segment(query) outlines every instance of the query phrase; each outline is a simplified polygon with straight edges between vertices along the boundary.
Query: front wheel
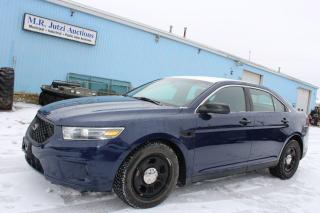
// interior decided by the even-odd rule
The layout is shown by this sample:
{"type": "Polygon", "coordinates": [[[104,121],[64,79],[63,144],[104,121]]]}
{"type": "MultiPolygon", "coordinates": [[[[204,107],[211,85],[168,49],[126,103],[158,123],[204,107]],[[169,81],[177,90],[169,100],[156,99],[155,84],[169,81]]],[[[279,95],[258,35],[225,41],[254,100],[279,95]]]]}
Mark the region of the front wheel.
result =
{"type": "Polygon", "coordinates": [[[139,149],[133,152],[124,162],[119,169],[114,182],[113,189],[120,199],[129,205],[136,208],[151,208],[161,203],[170,193],[176,186],[179,174],[179,166],[178,159],[174,151],[165,144],[157,142],[151,142],[144,145],[139,149]]]}
{"type": "Polygon", "coordinates": [[[282,152],[279,162],[277,166],[269,169],[271,174],[274,176],[278,177],[283,180],[291,178],[295,173],[299,165],[299,163],[301,156],[301,151],[299,143],[295,140],[292,140],[287,143],[282,152]]]}

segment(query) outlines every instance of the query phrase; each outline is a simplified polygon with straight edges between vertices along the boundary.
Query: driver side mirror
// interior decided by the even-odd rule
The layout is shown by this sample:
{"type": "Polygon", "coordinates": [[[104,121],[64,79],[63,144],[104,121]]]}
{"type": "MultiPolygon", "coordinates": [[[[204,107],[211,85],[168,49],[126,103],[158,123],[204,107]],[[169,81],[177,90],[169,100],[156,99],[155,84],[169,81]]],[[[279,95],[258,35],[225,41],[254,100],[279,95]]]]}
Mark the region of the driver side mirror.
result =
{"type": "Polygon", "coordinates": [[[229,105],[216,103],[214,104],[207,103],[202,105],[198,108],[197,112],[201,114],[215,113],[218,114],[228,114],[230,113],[230,109],[229,105]]]}

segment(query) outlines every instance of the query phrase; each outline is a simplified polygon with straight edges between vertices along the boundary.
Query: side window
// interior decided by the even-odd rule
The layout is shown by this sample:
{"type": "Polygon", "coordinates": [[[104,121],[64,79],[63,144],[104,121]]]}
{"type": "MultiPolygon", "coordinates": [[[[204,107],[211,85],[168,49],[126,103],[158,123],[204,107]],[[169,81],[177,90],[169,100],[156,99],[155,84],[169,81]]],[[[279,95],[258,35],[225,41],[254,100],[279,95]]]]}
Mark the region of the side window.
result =
{"type": "Polygon", "coordinates": [[[269,93],[259,90],[253,89],[249,89],[250,91],[250,95],[252,100],[253,106],[253,111],[262,112],[274,112],[274,107],[271,95],[269,93]]]}
{"type": "Polygon", "coordinates": [[[275,110],[275,112],[286,112],[286,108],[279,100],[274,97],[273,98],[272,96],[275,110]]]}
{"type": "Polygon", "coordinates": [[[212,96],[208,99],[207,103],[211,103],[212,104],[216,103],[229,105],[231,113],[232,112],[241,112],[246,111],[246,107],[244,89],[241,87],[235,86],[231,87],[227,87],[222,89],[217,92],[212,96]]]}

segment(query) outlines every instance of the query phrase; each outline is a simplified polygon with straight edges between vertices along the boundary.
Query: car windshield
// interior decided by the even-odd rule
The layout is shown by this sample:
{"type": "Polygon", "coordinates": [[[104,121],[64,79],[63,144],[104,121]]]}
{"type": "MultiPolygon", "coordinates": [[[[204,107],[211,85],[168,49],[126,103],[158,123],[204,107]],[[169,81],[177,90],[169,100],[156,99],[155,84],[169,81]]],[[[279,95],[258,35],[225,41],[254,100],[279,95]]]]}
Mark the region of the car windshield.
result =
{"type": "Polygon", "coordinates": [[[170,105],[179,107],[188,105],[190,103],[198,96],[212,85],[212,83],[204,81],[188,79],[178,78],[164,78],[147,84],[137,88],[133,90],[125,95],[142,100],[152,102],[156,104],[170,105]]]}

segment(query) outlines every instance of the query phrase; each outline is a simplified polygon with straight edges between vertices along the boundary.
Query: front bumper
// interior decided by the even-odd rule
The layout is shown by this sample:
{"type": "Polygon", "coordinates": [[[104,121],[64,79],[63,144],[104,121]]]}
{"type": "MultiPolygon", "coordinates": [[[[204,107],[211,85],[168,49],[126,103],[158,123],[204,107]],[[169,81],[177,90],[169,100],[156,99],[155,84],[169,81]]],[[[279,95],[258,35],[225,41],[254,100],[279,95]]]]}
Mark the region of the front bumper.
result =
{"type": "Polygon", "coordinates": [[[113,180],[122,161],[121,155],[122,156],[126,149],[121,142],[116,143],[100,142],[87,142],[79,141],[69,142],[59,141],[59,139],[54,136],[48,139],[48,141],[44,144],[39,145],[34,142],[27,133],[23,140],[22,147],[26,155],[26,159],[29,164],[38,171],[44,174],[46,179],[55,184],[61,185],[73,188],[79,191],[88,191],[107,192],[112,190],[113,180]]]}

